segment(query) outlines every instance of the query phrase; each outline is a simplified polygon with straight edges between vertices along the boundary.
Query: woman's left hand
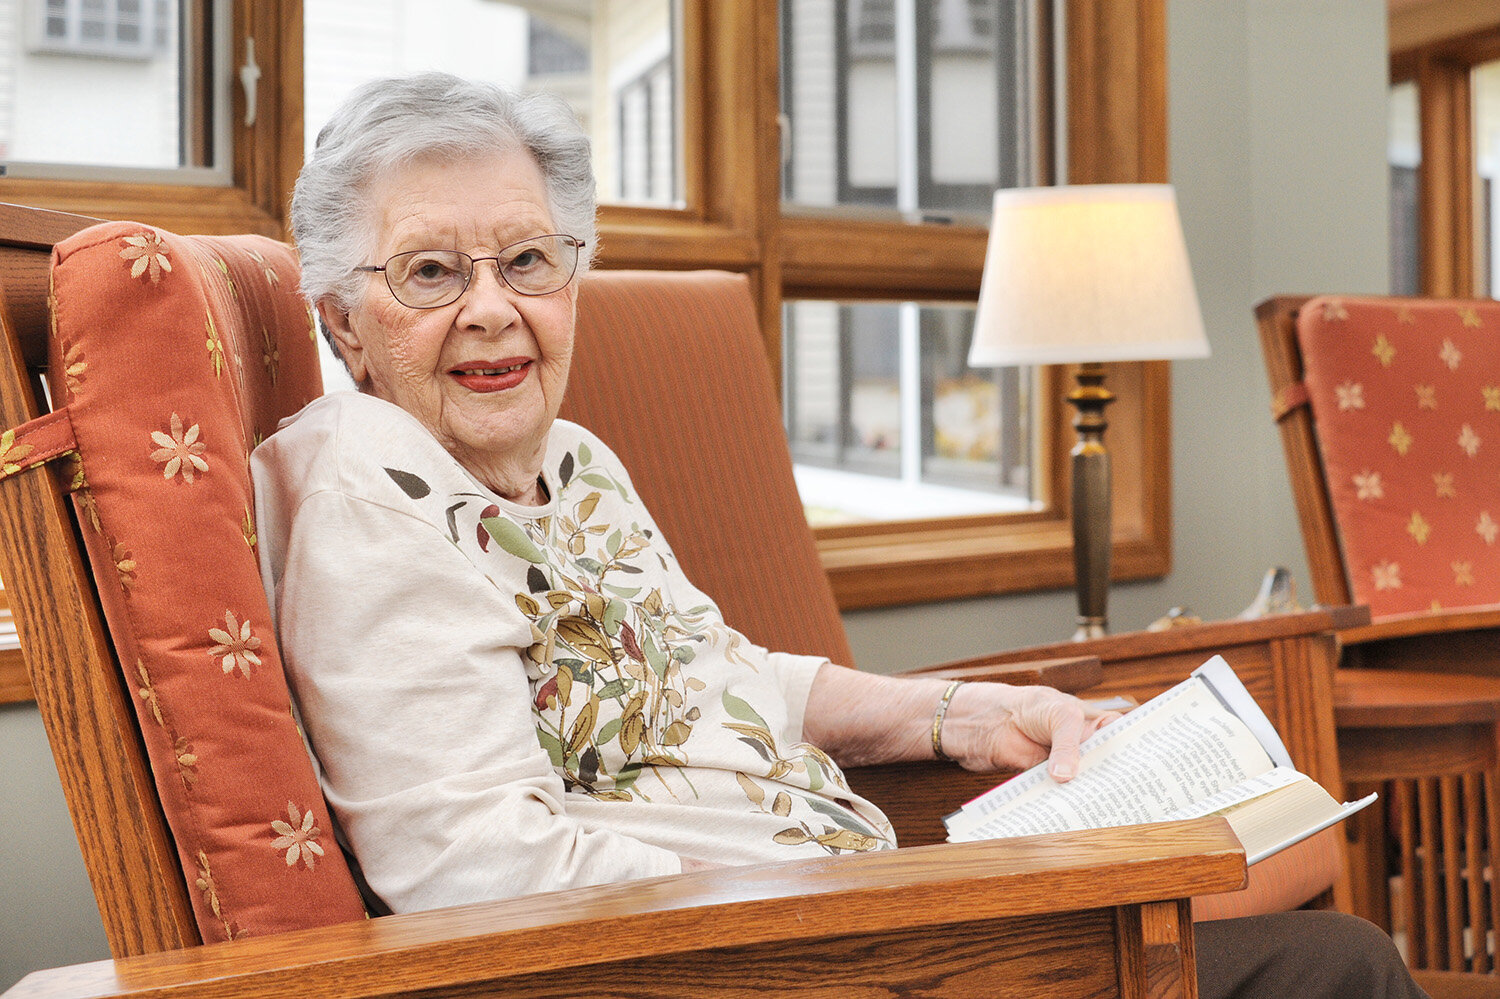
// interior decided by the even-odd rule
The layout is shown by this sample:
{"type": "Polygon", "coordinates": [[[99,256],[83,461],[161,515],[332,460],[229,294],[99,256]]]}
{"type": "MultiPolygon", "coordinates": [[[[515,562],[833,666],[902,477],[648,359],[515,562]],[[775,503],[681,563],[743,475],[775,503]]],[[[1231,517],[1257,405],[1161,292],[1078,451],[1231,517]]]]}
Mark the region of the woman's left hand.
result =
{"type": "Polygon", "coordinates": [[[955,692],[942,726],[943,751],[967,769],[981,772],[1024,769],[1049,759],[1049,772],[1056,781],[1067,781],[1078,772],[1079,745],[1102,726],[1120,717],[1117,711],[1100,710],[1071,695],[1043,686],[1016,686],[984,682],[965,684],[955,692]]]}

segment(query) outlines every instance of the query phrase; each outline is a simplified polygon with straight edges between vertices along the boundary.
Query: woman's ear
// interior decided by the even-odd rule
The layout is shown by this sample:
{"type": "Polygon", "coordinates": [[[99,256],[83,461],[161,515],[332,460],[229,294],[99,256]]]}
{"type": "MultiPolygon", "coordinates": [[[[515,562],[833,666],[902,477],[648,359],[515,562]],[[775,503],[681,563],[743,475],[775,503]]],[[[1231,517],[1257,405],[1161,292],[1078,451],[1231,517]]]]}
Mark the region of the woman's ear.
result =
{"type": "Polygon", "coordinates": [[[317,304],[318,313],[329,332],[356,385],[362,386],[366,380],[366,367],[363,353],[364,347],[358,334],[353,327],[349,312],[344,310],[333,299],[325,299],[317,304]]]}

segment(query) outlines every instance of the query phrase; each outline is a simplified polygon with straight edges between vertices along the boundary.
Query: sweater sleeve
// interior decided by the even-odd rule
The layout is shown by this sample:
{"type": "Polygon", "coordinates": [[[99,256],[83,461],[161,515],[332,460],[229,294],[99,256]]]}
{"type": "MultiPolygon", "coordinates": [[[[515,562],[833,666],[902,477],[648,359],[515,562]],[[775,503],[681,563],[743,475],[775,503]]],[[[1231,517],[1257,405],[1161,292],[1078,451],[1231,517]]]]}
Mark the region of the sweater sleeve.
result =
{"type": "Polygon", "coordinates": [[[536,738],[529,687],[506,598],[439,531],[409,515],[334,491],[307,496],[293,518],[276,599],[280,637],[303,724],[321,765],[327,797],[371,887],[394,911],[409,911],[562,888],[677,873],[681,863],[674,853],[609,831],[586,828],[568,815],[564,787],[536,738]]]}

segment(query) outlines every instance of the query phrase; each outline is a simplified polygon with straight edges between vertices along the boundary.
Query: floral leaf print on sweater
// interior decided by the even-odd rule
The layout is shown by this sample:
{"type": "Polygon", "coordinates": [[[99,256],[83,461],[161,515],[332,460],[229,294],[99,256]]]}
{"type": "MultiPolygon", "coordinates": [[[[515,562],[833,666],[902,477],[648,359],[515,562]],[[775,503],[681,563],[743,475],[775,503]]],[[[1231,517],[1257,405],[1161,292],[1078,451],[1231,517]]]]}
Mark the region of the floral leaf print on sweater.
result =
{"type": "Polygon", "coordinates": [[[726,625],[714,604],[686,578],[614,456],[591,439],[575,439],[549,453],[544,478],[550,501],[539,509],[515,505],[477,487],[438,483],[436,475],[384,466],[383,476],[426,510],[424,517],[498,589],[507,620],[496,621],[525,672],[534,737],[566,792],[589,800],[584,810],[604,805],[632,824],[646,807],[677,829],[714,825],[713,814],[760,840],[752,855],[769,859],[787,851],[836,853],[890,847],[894,838],[882,815],[851,793],[834,761],[800,739],[800,712],[815,663],[765,652],[726,625]]]}

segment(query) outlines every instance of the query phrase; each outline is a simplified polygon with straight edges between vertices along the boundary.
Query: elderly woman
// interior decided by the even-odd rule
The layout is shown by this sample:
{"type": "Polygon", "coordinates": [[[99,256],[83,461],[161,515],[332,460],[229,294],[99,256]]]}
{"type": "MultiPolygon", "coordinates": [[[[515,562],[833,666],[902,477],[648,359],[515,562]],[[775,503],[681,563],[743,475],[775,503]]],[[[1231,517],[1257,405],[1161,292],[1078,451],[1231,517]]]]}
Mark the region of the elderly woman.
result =
{"type": "MultiPolygon", "coordinates": [[[[982,772],[1023,767],[1047,759],[1057,780],[1072,776],[1079,743],[1106,720],[1074,698],[1042,688],[883,678],[756,647],[724,623],[712,601],[686,578],[617,459],[588,430],[557,419],[574,344],[576,286],[594,248],[594,188],[587,137],[557,101],[432,74],[373,83],[354,93],[323,131],[294,191],[293,220],[307,295],[360,390],[316,400],[254,453],[262,565],[299,711],[341,830],[378,902],[400,911],[733,864],[894,847],[890,825],[876,807],[848,790],[840,766],[944,756],[982,772]]],[[[1215,980],[1205,994],[1226,995],[1277,974],[1310,975],[1327,954],[1265,956],[1276,918],[1259,928],[1205,930],[1199,952],[1215,980]]],[[[1415,995],[1386,940],[1339,916],[1313,933],[1338,932],[1359,950],[1352,993],[1338,993],[1343,974],[1323,974],[1333,994],[1370,994],[1367,981],[1396,982],[1392,995],[1415,995]]]]}

